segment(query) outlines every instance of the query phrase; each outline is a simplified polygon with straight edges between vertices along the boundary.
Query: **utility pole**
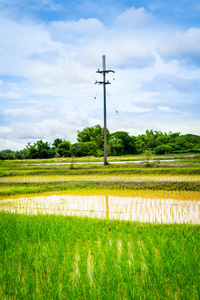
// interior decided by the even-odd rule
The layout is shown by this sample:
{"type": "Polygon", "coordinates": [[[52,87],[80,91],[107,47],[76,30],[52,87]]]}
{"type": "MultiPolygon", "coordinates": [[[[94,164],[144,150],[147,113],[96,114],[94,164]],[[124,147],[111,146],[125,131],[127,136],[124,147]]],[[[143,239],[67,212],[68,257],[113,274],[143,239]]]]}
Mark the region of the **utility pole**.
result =
{"type": "Polygon", "coordinates": [[[98,71],[95,72],[98,73],[103,74],[103,81],[97,81],[94,83],[99,84],[103,84],[103,94],[104,112],[104,165],[106,165],[108,164],[107,159],[107,133],[106,116],[106,85],[108,84],[112,84],[108,81],[106,81],[106,73],[110,73],[111,72],[116,73],[112,70],[106,70],[106,62],[105,55],[103,55],[102,58],[102,65],[103,69],[101,72],[98,68],[98,71]]]}

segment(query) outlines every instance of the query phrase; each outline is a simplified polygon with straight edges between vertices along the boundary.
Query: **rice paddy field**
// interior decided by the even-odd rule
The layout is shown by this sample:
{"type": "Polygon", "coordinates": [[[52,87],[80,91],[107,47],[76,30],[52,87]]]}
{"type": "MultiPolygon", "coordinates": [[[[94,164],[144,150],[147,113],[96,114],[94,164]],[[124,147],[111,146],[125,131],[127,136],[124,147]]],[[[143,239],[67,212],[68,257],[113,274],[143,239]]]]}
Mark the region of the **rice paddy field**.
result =
{"type": "MultiPolygon", "coordinates": [[[[0,299],[200,299],[200,156],[178,156],[169,161],[158,159],[150,163],[144,162],[104,165],[93,162],[89,164],[65,164],[68,160],[46,161],[0,161],[0,299]]],[[[130,161],[141,160],[137,157],[130,157],[130,161]]]]}

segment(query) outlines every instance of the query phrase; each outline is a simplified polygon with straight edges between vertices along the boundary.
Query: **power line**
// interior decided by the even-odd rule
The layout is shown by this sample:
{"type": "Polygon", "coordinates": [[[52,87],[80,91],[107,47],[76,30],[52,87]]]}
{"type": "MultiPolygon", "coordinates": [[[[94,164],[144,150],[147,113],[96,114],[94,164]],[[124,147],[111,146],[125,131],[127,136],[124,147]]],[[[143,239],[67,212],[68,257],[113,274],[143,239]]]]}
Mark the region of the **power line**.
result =
{"type": "Polygon", "coordinates": [[[93,92],[93,95],[90,100],[86,113],[83,123],[83,127],[84,127],[86,126],[90,115],[93,108],[93,106],[97,98],[98,92],[98,88],[95,94],[93,92]]]}
{"type": "Polygon", "coordinates": [[[116,86],[118,93],[122,101],[124,106],[126,109],[129,119],[131,121],[133,128],[134,126],[134,125],[132,121],[132,118],[131,118],[128,110],[125,102],[123,97],[122,96],[122,95],[116,83],[116,81],[114,77],[113,80],[115,83],[114,85],[116,86]]]}
{"type": "Polygon", "coordinates": [[[115,111],[119,118],[122,123],[123,126],[126,130],[126,126],[125,126],[121,117],[118,110],[116,109],[113,103],[109,94],[107,93],[108,96],[110,101],[113,106],[115,111]]]}

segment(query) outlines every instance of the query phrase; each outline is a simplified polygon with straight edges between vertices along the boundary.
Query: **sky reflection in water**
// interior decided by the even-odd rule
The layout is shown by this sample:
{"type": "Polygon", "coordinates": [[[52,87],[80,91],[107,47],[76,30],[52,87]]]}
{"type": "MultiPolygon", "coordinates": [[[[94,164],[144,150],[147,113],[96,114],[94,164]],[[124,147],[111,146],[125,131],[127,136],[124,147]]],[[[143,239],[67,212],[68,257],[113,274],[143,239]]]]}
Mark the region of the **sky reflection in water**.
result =
{"type": "Polygon", "coordinates": [[[156,199],[140,197],[130,197],[108,196],[90,196],[62,195],[52,195],[50,196],[46,196],[28,197],[16,199],[8,199],[0,202],[0,210],[19,213],[34,214],[40,213],[49,214],[58,214],[72,216],[87,217],[107,219],[116,219],[121,220],[157,223],[183,223],[200,224],[200,200],[178,200],[169,198],[167,199],[156,199]]]}

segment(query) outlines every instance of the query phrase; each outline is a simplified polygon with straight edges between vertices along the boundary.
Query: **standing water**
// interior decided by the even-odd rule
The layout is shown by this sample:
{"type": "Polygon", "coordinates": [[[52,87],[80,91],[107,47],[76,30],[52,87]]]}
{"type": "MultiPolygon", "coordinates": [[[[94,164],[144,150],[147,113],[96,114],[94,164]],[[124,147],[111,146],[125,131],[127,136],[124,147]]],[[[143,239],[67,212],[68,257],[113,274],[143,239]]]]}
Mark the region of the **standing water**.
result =
{"type": "Polygon", "coordinates": [[[26,197],[15,199],[5,199],[0,201],[0,211],[6,211],[19,213],[32,214],[42,213],[45,214],[59,214],[67,216],[90,217],[95,218],[112,219],[156,223],[183,223],[200,224],[200,200],[179,200],[171,198],[164,198],[156,199],[149,197],[130,197],[93,195],[88,196],[82,195],[60,195],[26,197]]]}

